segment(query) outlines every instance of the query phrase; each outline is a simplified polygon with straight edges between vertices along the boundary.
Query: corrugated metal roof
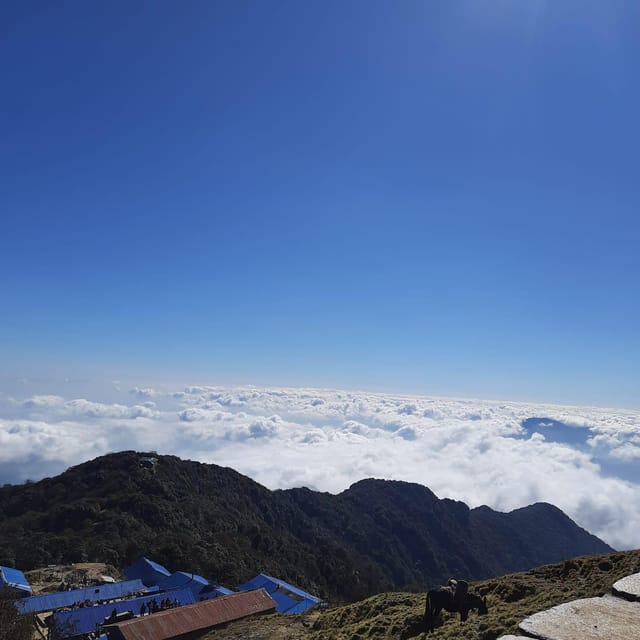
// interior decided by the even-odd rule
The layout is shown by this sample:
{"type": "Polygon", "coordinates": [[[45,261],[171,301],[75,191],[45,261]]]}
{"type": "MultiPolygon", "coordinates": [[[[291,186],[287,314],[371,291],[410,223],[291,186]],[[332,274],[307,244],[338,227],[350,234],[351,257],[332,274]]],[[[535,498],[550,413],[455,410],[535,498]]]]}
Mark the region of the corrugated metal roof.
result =
{"type": "Polygon", "coordinates": [[[209,586],[209,582],[203,577],[196,574],[178,571],[172,574],[167,578],[161,581],[158,586],[162,590],[166,590],[178,588],[190,588],[195,594],[199,594],[203,589],[209,586]]]}
{"type": "Polygon", "coordinates": [[[130,611],[135,615],[139,615],[141,606],[150,603],[155,600],[159,607],[163,599],[169,597],[173,603],[176,599],[183,606],[192,604],[196,602],[195,595],[188,589],[183,589],[164,594],[159,594],[124,600],[106,604],[75,609],[71,611],[60,612],[53,615],[53,623],[59,638],[67,638],[96,631],[99,624],[103,623],[106,618],[111,615],[114,610],[118,613],[130,611]]]}
{"type": "Polygon", "coordinates": [[[264,587],[269,591],[277,586],[285,588],[286,590],[303,598],[307,598],[318,603],[322,600],[283,580],[261,573],[252,580],[237,588],[244,590],[247,585],[255,585],[248,588],[253,588],[264,587]]]}
{"type": "Polygon", "coordinates": [[[165,567],[143,556],[130,566],[124,569],[123,574],[129,579],[141,579],[148,586],[156,585],[171,574],[165,567]]]}
{"type": "Polygon", "coordinates": [[[107,600],[119,598],[132,593],[147,591],[144,585],[139,579],[111,584],[104,584],[80,589],[43,594],[29,597],[16,601],[16,605],[20,613],[37,613],[59,609],[72,606],[77,602],[107,600]]]}
{"type": "Polygon", "coordinates": [[[316,604],[320,603],[321,599],[314,596],[282,580],[261,573],[253,579],[238,587],[239,590],[246,591],[259,588],[263,588],[275,599],[278,604],[277,611],[280,613],[299,613],[316,604]],[[280,593],[280,589],[287,593],[280,593]]]}
{"type": "Polygon", "coordinates": [[[32,589],[24,574],[20,570],[8,567],[0,566],[0,583],[1,583],[7,586],[31,593],[32,589]]]}
{"type": "Polygon", "coordinates": [[[230,595],[235,592],[222,586],[215,583],[213,583],[206,587],[198,594],[199,599],[208,598],[213,598],[226,595],[230,595]]]}
{"type": "Polygon", "coordinates": [[[316,605],[319,602],[306,599],[304,599],[295,606],[287,610],[285,614],[299,614],[316,605]]]}
{"type": "Polygon", "coordinates": [[[162,565],[145,557],[142,559],[153,569],[158,572],[162,573],[166,575],[170,575],[170,573],[168,569],[167,569],[162,565]]]}
{"type": "Polygon", "coordinates": [[[276,591],[269,592],[271,597],[276,601],[277,605],[277,612],[285,613],[300,602],[285,593],[276,590],[276,591]]]}
{"type": "Polygon", "coordinates": [[[168,640],[191,632],[202,631],[236,620],[256,614],[274,611],[277,603],[262,589],[253,591],[233,594],[187,606],[161,612],[148,616],[111,625],[105,627],[110,640],[168,640]]]}

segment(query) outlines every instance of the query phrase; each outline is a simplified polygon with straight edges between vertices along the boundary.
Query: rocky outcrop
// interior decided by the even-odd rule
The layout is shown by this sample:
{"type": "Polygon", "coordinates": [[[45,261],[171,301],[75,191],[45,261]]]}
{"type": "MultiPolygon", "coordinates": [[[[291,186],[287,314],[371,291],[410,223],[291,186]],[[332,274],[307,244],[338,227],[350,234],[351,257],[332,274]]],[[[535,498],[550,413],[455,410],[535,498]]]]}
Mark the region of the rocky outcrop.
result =
{"type": "Polygon", "coordinates": [[[540,640],[637,640],[640,636],[640,573],[623,578],[614,584],[611,593],[601,597],[581,599],[559,605],[526,618],[519,626],[519,636],[504,636],[498,640],[523,640],[523,636],[540,640]]]}
{"type": "Polygon", "coordinates": [[[612,590],[613,594],[617,596],[622,597],[628,600],[636,601],[640,601],[640,572],[626,577],[614,583],[612,590]]]}
{"type": "Polygon", "coordinates": [[[519,628],[525,635],[542,640],[637,640],[640,627],[640,607],[634,603],[610,596],[605,596],[600,598],[586,598],[563,604],[533,615],[523,621],[519,628]]]}

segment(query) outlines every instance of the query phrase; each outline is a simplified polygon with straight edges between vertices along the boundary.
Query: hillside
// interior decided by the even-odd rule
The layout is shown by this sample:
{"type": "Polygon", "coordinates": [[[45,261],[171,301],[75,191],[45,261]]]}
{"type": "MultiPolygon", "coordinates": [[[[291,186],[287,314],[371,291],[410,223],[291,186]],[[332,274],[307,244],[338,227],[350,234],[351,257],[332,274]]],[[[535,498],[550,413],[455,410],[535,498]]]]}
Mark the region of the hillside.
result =
{"type": "Polygon", "coordinates": [[[611,551],[608,546],[579,527],[557,508],[541,503],[506,514],[483,507],[471,510],[462,503],[436,497],[430,490],[417,484],[365,479],[337,496],[303,489],[271,491],[231,469],[162,456],[151,466],[141,464],[145,454],[124,452],[105,456],[77,466],[56,477],[29,484],[0,487],[0,564],[14,565],[26,570],[54,563],[100,561],[123,567],[143,553],[159,560],[171,570],[187,568],[233,587],[261,570],[286,579],[331,600],[352,601],[387,590],[422,590],[455,574],[478,580],[576,556],[611,551]]]}
{"type": "Polygon", "coordinates": [[[442,613],[443,624],[428,636],[420,630],[420,621],[424,610],[425,598],[423,593],[382,593],[352,604],[319,612],[314,610],[305,616],[268,616],[264,618],[240,621],[206,636],[203,640],[299,640],[429,640],[494,640],[504,634],[515,633],[519,622],[531,614],[574,599],[601,596],[610,591],[612,584],[624,576],[640,571],[640,550],[636,550],[575,559],[522,572],[473,583],[470,589],[487,597],[489,615],[480,617],[471,612],[468,622],[461,624],[457,615],[442,613]]]}

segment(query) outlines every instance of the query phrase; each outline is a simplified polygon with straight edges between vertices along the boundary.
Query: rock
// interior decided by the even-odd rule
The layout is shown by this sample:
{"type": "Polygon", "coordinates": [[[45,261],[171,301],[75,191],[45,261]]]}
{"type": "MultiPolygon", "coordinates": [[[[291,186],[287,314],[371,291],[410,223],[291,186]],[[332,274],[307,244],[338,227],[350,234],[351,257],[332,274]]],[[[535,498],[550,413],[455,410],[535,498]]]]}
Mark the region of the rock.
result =
{"type": "Polygon", "coordinates": [[[525,640],[522,636],[506,635],[501,637],[497,639],[499,640],[525,640]]]}
{"type": "Polygon", "coordinates": [[[638,640],[638,629],[640,629],[640,604],[609,596],[576,600],[527,617],[519,626],[520,632],[541,640],[638,640]]]}
{"type": "Polygon", "coordinates": [[[614,594],[627,599],[640,601],[640,573],[637,573],[623,578],[615,583],[612,590],[614,594]]]}

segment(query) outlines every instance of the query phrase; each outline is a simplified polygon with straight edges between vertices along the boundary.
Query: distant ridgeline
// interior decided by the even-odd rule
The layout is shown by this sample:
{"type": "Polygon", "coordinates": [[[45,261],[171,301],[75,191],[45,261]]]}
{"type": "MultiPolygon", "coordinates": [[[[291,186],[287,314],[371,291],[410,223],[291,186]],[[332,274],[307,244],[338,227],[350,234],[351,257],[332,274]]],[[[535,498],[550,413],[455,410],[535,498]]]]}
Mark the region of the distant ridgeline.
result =
{"type": "Polygon", "coordinates": [[[477,579],[523,570],[572,557],[611,551],[611,547],[582,529],[556,507],[540,503],[505,514],[483,507],[470,510],[464,503],[438,498],[424,486],[396,481],[362,480],[337,496],[304,489],[271,491],[232,469],[130,451],[104,456],[71,468],[59,476],[30,484],[0,487],[0,565],[26,570],[54,563],[92,561],[106,562],[122,567],[144,554],[161,559],[172,572],[186,566],[203,575],[212,575],[224,585],[241,585],[261,571],[279,577],[324,598],[352,600],[383,591],[406,589],[422,590],[455,574],[477,579]]]}

